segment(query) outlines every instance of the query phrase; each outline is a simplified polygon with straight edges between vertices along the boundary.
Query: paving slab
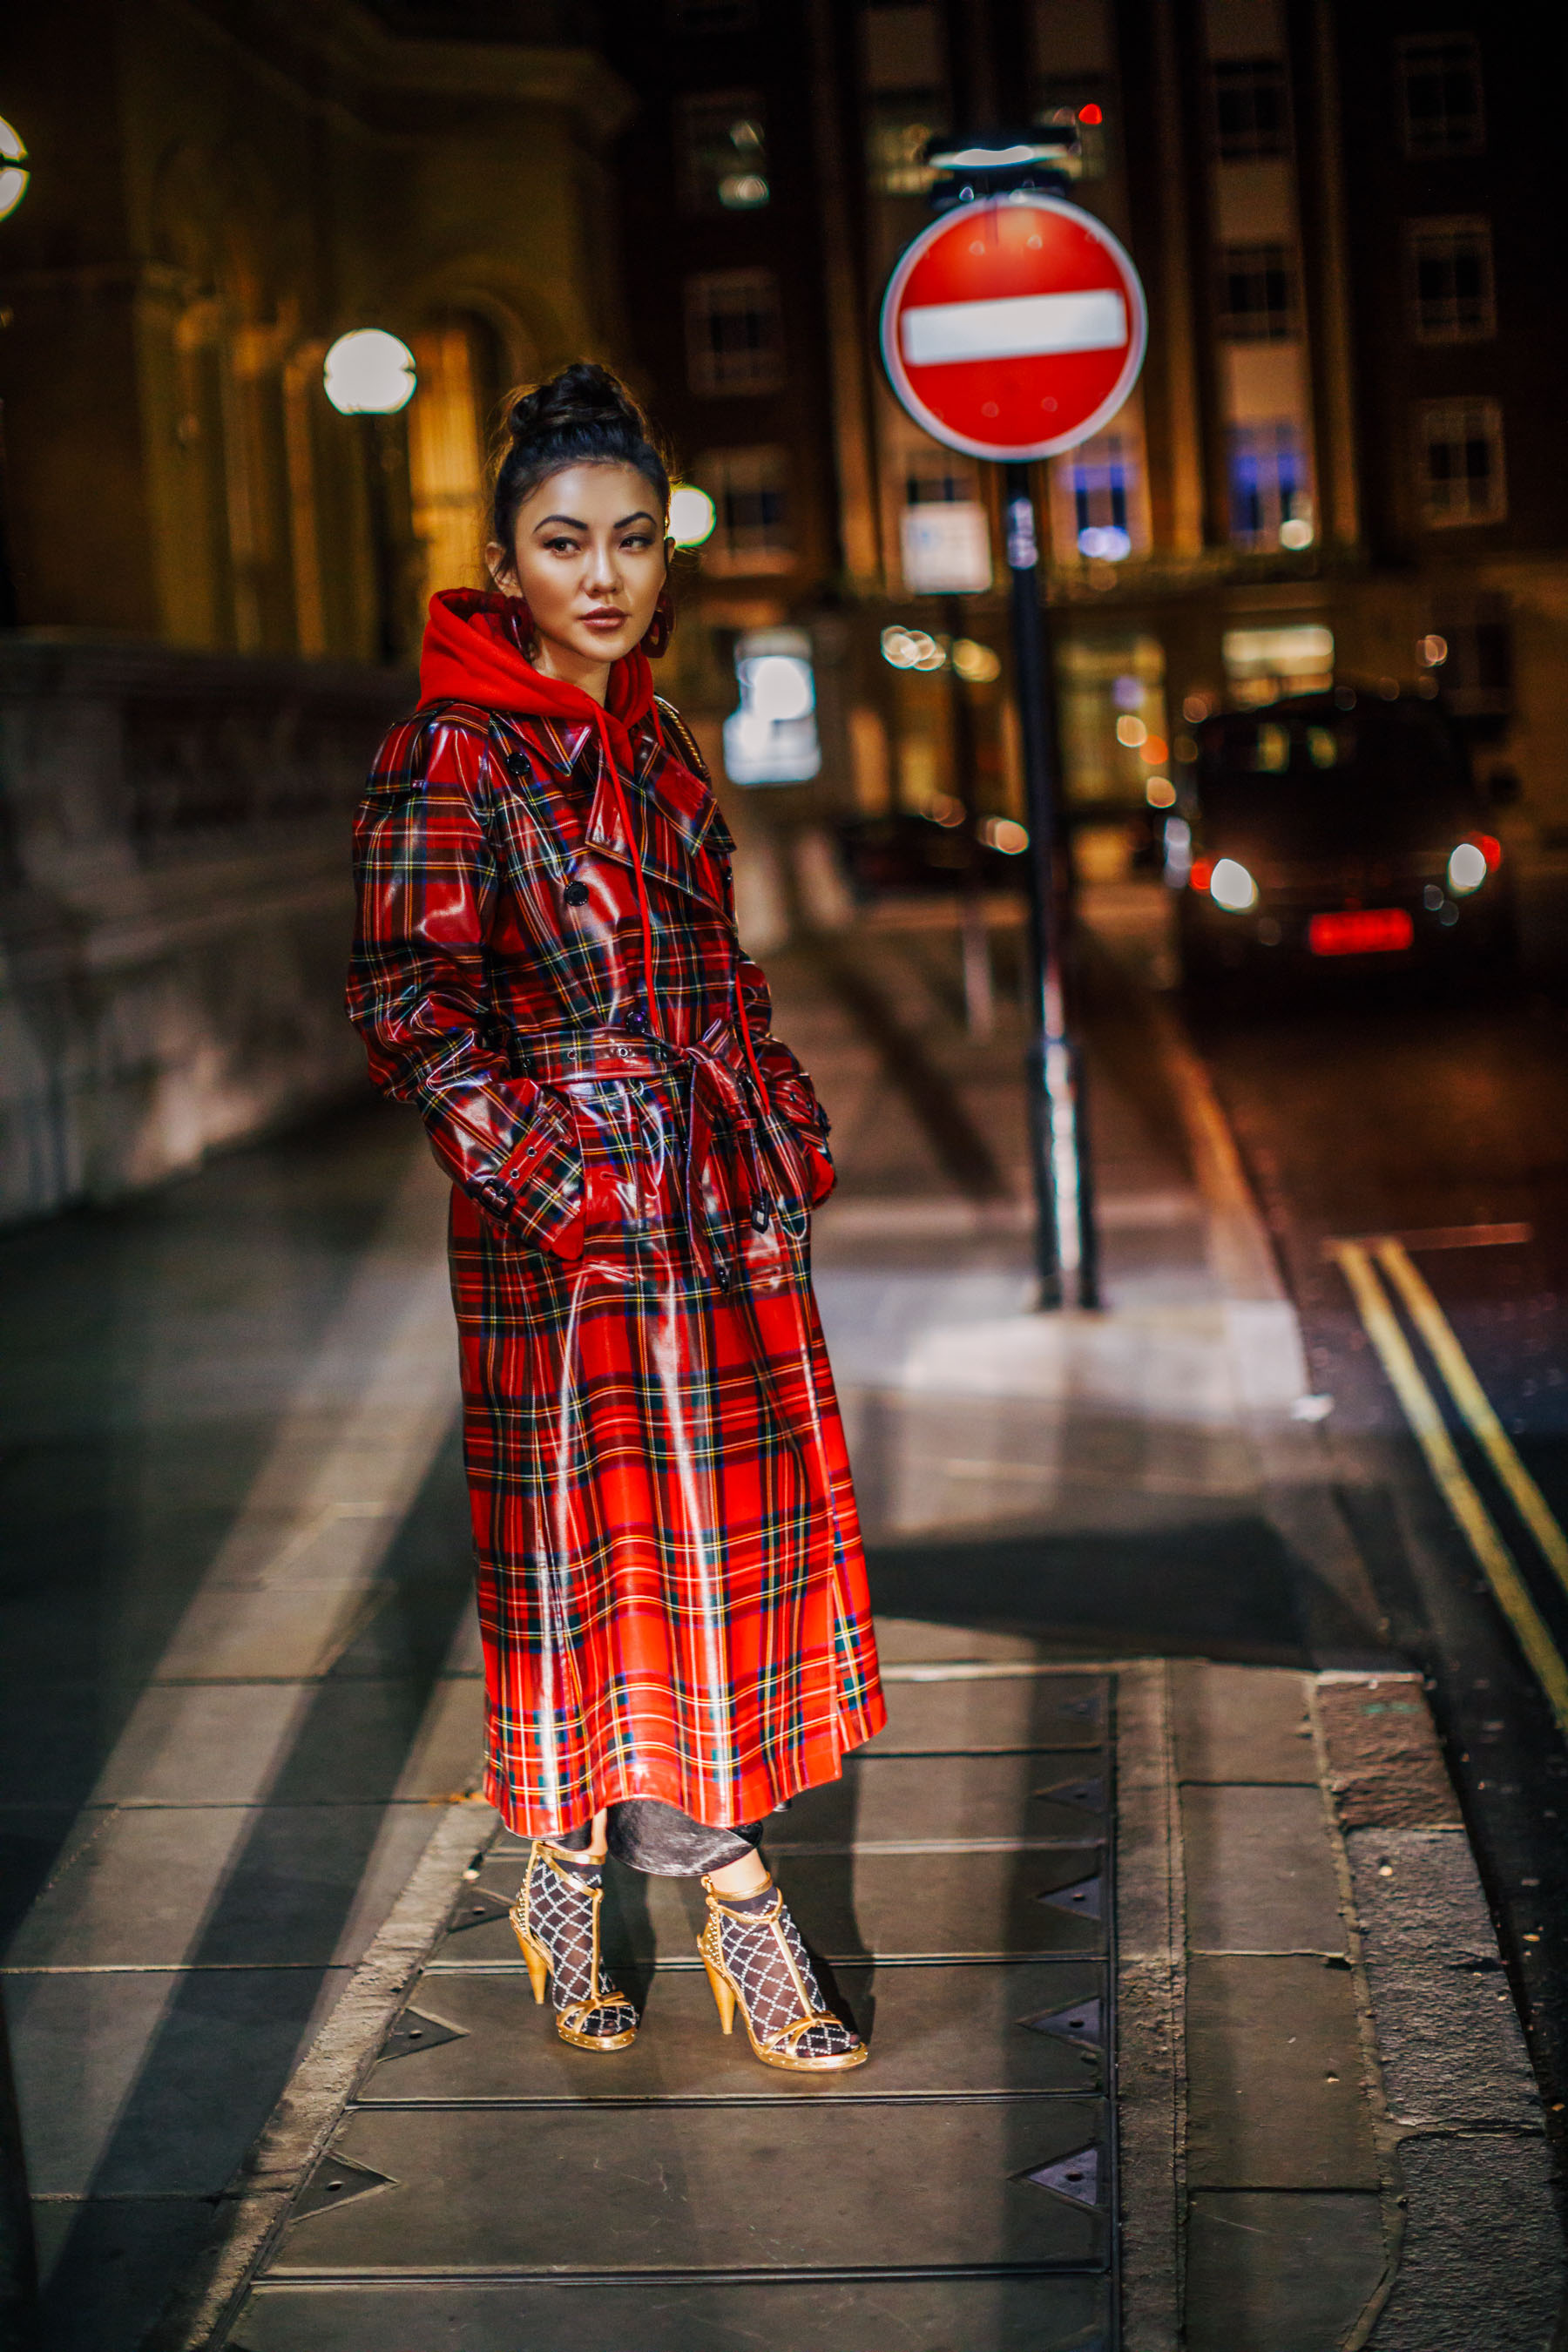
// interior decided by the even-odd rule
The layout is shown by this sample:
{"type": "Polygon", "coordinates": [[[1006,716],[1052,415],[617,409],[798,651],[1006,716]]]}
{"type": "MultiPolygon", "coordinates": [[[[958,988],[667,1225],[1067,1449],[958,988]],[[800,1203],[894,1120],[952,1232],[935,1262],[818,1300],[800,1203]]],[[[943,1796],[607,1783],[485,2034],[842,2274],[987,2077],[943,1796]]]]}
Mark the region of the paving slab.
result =
{"type": "Polygon", "coordinates": [[[1315,1784],[1310,1788],[1269,1786],[1186,1786],[1180,1794],[1187,1881],[1189,1941],[1194,1951],[1345,1953],[1348,1941],[1321,1791],[1315,1784]]]}
{"type": "Polygon", "coordinates": [[[1317,1761],[1310,1721],[1307,1710],[1308,1679],[1293,1670],[1183,1660],[1172,1667],[1173,1709],[1177,1775],[1182,1781],[1317,1785],[1317,1761]]]}
{"type": "Polygon", "coordinates": [[[32,2189],[40,2196],[119,2195],[137,2191],[216,2193],[223,2189],[347,1980],[348,1969],[287,1969],[95,1972],[10,1976],[5,1999],[32,2189]]]}
{"type": "Polygon", "coordinates": [[[394,2274],[468,2268],[611,2274],[647,2271],[974,2267],[1007,2263],[1095,2266],[1107,2252],[1105,2214],[1020,2177],[1100,2143],[1106,2111],[1091,2099],[1009,2103],[944,2100],[913,2109],[900,2102],[636,2107],[356,2109],[314,2179],[327,2194],[338,2158],[388,2182],[290,2222],[271,2265],[276,2277],[340,2269],[394,2274]]]}
{"type": "Polygon", "coordinates": [[[1205,2190],[1192,2197],[1189,2221],[1185,2345],[1190,2352],[1326,2352],[1344,2340],[1378,2286],[1386,2262],[1382,2206],[1377,2195],[1355,2191],[1329,2194],[1205,2190]]]}
{"type": "Polygon", "coordinates": [[[185,2197],[153,2196],[36,2202],[34,2222],[42,2284],[41,2322],[47,2352],[105,2352],[110,2346],[139,2346],[165,2298],[169,2279],[195,2259],[212,2226],[212,2195],[185,2197]]]}
{"type": "MultiPolygon", "coordinates": [[[[791,1853],[780,1856],[776,1875],[810,1948],[833,1961],[883,1958],[963,1958],[1089,1955],[1103,1948],[1110,1897],[1104,1848],[1087,1843],[1078,1847],[924,1852],[910,1854],[868,1852],[791,1853]]],[[[695,1940],[703,1922],[702,1896],[695,1882],[647,1879],[615,1869],[607,1872],[602,1930],[606,1957],[695,1965],[695,1940]]],[[[432,1956],[436,1969],[521,1965],[514,1934],[505,1918],[496,1917],[447,1935],[432,1956]]],[[[490,1856],[476,1887],[510,1902],[520,1881],[519,1856],[490,1856]]]]}
{"type": "Polygon", "coordinates": [[[634,2286],[470,2281],[426,2286],[294,2286],[270,2282],[252,2294],[229,2344],[229,2352],[521,2352],[523,2347],[548,2346],[551,2352],[607,2352],[607,2347],[635,2347],[635,2352],[735,2352],[738,2346],[770,2347],[775,2352],[1089,2352],[1110,2336],[1108,2289],[1099,2279],[1036,2277],[898,2280],[642,2282],[634,2286]]]}
{"type": "Polygon", "coordinates": [[[549,2005],[536,2008],[525,1976],[426,1977],[416,2000],[418,2012],[461,2036],[382,2060],[359,2095],[363,2104],[658,2099],[809,2100],[976,2095],[1085,2094],[1101,2087],[1107,1989],[1102,1967],[1074,1961],[836,1969],[835,1989],[873,2049],[875,2064],[839,2076],[795,2075],[757,2066],[740,2030],[726,2041],[701,1970],[658,1972],[649,1990],[638,2039],[628,2050],[608,2056],[573,2050],[559,2041],[549,2005]]]}
{"type": "Polygon", "coordinates": [[[877,1621],[879,1656],[884,1667],[910,1663],[1038,1662],[1044,1655],[1043,1645],[1028,1634],[990,1629],[946,1625],[927,1621],[879,1614],[877,1621]]]}
{"type": "MultiPolygon", "coordinates": [[[[1056,1842],[1079,1843],[1104,1833],[1111,1794],[1108,1757],[1104,1750],[1049,1750],[986,1755],[887,1755],[872,1750],[847,1759],[842,1779],[806,1792],[769,1820],[763,1849],[768,1856],[784,1856],[807,1847],[838,1849],[888,1843],[1056,1842]]],[[[525,1855],[530,1842],[506,1834],[496,1842],[496,1853],[525,1855]]]]}
{"type": "Polygon", "coordinates": [[[1190,1960],[1187,1990],[1188,2177],[1194,2188],[1375,2190],[1379,2185],[1352,1972],[1311,1956],[1196,1955],[1190,1960]]]}
{"type": "Polygon", "coordinates": [[[909,1680],[889,1677],[885,1685],[889,1720],[883,1731],[860,1753],[983,1754],[1031,1749],[1081,1749],[1098,1747],[1106,1736],[1109,1687],[1105,1677],[1053,1674],[988,1674],[982,1670],[972,1675],[957,1675],[949,1679],[909,1680]]]}

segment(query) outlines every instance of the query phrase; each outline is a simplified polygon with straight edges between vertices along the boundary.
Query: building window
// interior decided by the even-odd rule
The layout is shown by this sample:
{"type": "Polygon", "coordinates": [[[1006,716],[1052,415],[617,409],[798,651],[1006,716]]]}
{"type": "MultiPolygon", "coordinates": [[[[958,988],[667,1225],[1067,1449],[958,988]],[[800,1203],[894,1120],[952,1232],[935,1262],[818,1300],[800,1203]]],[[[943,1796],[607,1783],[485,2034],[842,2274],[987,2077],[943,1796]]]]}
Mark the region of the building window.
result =
{"type": "Polygon", "coordinates": [[[1136,495],[1135,457],[1121,434],[1110,433],[1095,436],[1077,449],[1066,464],[1067,484],[1073,501],[1074,540],[1079,554],[1091,559],[1119,562],[1133,551],[1136,495]]]}
{"type": "Polygon", "coordinates": [[[1490,224],[1485,217],[1421,220],[1409,225],[1410,288],[1415,337],[1424,342],[1448,342],[1484,340],[1496,333],[1490,224]]]}
{"type": "Polygon", "coordinates": [[[1251,161],[1283,156],[1288,152],[1288,115],[1283,68],[1278,60],[1265,58],[1221,61],[1213,67],[1217,152],[1223,161],[1251,161]]]}
{"type": "Polygon", "coordinates": [[[770,269],[750,269],[705,273],[687,279],[688,373],[692,391],[703,394],[754,394],[774,390],[784,382],[784,358],[777,277],[770,269]]]}
{"type": "Polygon", "coordinates": [[[1496,719],[1508,717],[1513,707],[1513,650],[1511,627],[1505,611],[1488,611],[1485,606],[1473,617],[1439,616],[1436,630],[1418,641],[1418,659],[1436,677],[1448,707],[1460,717],[1496,719]]]}
{"type": "Polygon", "coordinates": [[[687,35],[710,36],[755,30],[758,21],[758,0],[667,0],[667,17],[671,32],[687,35]]]}
{"type": "Polygon", "coordinates": [[[1405,152],[1413,158],[1474,155],[1482,152],[1486,141],[1479,47],[1474,34],[1413,35],[1398,42],[1397,58],[1405,152]]]}
{"type": "Polygon", "coordinates": [[[677,125],[681,202],[688,214],[755,210],[769,204],[770,189],[765,121],[761,96],[752,90],[689,96],[679,101],[677,125]]]}
{"type": "Polygon", "coordinates": [[[714,533],[702,551],[703,568],[718,572],[742,574],[784,571],[793,566],[795,552],[789,494],[788,452],[779,446],[752,446],[710,452],[696,467],[697,479],[713,499],[717,517],[714,533]]]}
{"type": "Polygon", "coordinates": [[[1500,520],[1507,511],[1501,409],[1494,399],[1424,403],[1417,411],[1417,457],[1422,509],[1426,522],[1433,529],[1500,520]]]}
{"type": "Polygon", "coordinates": [[[1222,336],[1233,341],[1284,341],[1296,332],[1293,259],[1289,247],[1279,244],[1247,244],[1229,246],[1222,250],[1219,277],[1219,330],[1222,336]]]}
{"type": "Polygon", "coordinates": [[[941,109],[931,105],[917,109],[895,105],[873,108],[868,126],[867,149],[869,181],[874,193],[889,196],[919,196],[927,193],[936,175],[923,159],[925,147],[939,131],[941,109]]]}
{"type": "Polygon", "coordinates": [[[1300,549],[1310,545],[1313,537],[1309,468],[1301,427],[1294,419],[1276,419],[1234,425],[1229,435],[1231,532],[1233,543],[1246,549],[1300,549]]]}

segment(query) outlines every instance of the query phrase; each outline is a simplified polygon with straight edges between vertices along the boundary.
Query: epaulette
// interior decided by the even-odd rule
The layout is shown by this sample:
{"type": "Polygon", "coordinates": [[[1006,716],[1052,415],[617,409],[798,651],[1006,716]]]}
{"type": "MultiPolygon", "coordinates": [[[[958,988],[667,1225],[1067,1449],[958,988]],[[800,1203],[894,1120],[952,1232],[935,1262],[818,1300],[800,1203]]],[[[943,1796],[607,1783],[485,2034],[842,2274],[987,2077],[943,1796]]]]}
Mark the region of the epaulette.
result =
{"type": "Polygon", "coordinates": [[[691,730],[674,705],[662,697],[655,695],[654,702],[667,733],[672,736],[685,764],[711,790],[711,777],[691,730]]]}

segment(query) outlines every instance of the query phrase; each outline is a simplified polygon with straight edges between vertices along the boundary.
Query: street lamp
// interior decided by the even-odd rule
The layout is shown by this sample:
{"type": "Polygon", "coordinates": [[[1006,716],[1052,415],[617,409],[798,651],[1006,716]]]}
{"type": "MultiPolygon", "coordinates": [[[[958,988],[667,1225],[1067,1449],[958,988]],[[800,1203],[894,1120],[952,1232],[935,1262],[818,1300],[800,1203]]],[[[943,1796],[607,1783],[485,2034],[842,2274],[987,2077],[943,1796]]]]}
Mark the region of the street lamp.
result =
{"type": "Polygon", "coordinates": [[[26,147],[14,127],[5,118],[0,118],[0,220],[8,217],[20,204],[26,191],[30,177],[26,147]]]}
{"type": "Polygon", "coordinates": [[[330,404],[342,414],[362,419],[376,589],[376,640],[379,657],[389,665],[400,662],[405,651],[398,622],[401,582],[389,500],[389,476],[398,461],[399,446],[389,420],[405,407],[417,387],[415,355],[406,344],[387,331],[371,328],[354,331],[337,339],[327,351],[323,365],[323,386],[330,404]]]}
{"type": "MultiPolygon", "coordinates": [[[[29,184],[30,173],[25,143],[12,124],[0,117],[0,221],[9,217],[20,205],[29,184]]],[[[10,628],[17,625],[18,613],[16,585],[9,555],[8,503],[3,406],[0,406],[0,627],[10,628]]],[[[9,311],[0,312],[0,328],[10,324],[9,311]]]]}

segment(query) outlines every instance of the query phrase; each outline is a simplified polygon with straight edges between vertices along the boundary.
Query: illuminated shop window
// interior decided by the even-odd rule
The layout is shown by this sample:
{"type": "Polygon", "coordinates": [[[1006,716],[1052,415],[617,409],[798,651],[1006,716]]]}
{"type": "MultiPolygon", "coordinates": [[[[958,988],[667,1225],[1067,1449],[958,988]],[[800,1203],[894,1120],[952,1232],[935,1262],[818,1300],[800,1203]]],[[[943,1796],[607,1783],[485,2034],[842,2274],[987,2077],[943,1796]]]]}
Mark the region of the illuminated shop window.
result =
{"type": "Polygon", "coordinates": [[[704,570],[734,575],[790,570],[795,559],[788,456],[784,448],[768,446],[735,448],[708,453],[696,468],[698,481],[714,501],[717,518],[714,531],[701,552],[704,570]]]}
{"type": "Polygon", "coordinates": [[[689,214],[756,210],[768,205],[771,195],[765,118],[761,94],[751,90],[689,96],[680,100],[676,121],[682,207],[689,214]]]}
{"type": "Polygon", "coordinates": [[[1417,411],[1418,486],[1424,519],[1430,528],[1445,528],[1504,520],[1507,510],[1502,416],[1500,403],[1489,398],[1422,404],[1417,411]]]}
{"type": "Polygon", "coordinates": [[[1282,156],[1289,152],[1289,115],[1283,68],[1279,60],[1266,58],[1223,60],[1213,67],[1215,137],[1218,154],[1223,161],[1254,161],[1282,156]]]}
{"type": "Polygon", "coordinates": [[[1479,154],[1485,148],[1485,121],[1479,45],[1473,33],[1414,35],[1399,40],[1396,51],[1405,153],[1415,158],[1479,154]]]}
{"type": "Polygon", "coordinates": [[[778,280],[771,269],[746,269],[704,273],[687,279],[688,366],[691,390],[701,394],[754,394],[775,390],[783,383],[784,370],[778,280]]]}
{"type": "Polygon", "coordinates": [[[1483,216],[1419,220],[1410,224],[1408,232],[1409,287],[1415,335],[1423,342],[1451,342],[1490,339],[1496,331],[1490,223],[1483,216]]]}
{"type": "Polygon", "coordinates": [[[1301,426],[1295,419],[1282,418],[1232,425],[1229,436],[1230,517],[1232,543],[1246,549],[1304,548],[1313,538],[1309,462],[1301,426]]]}
{"type": "Polygon", "coordinates": [[[1227,340],[1235,341],[1279,341],[1289,340],[1296,331],[1294,264],[1290,249],[1281,243],[1236,244],[1222,249],[1219,271],[1219,331],[1227,340]]]}

